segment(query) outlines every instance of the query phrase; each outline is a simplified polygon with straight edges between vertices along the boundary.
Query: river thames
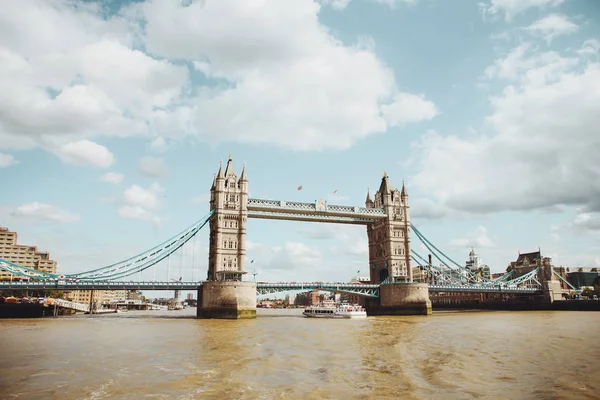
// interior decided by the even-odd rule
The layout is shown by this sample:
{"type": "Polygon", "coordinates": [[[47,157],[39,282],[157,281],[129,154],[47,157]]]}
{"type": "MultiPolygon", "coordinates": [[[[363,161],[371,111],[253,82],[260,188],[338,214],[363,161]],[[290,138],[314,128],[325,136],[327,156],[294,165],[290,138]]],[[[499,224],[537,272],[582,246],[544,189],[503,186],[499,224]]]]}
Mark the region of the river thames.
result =
{"type": "Polygon", "coordinates": [[[257,320],[195,320],[195,307],[180,311],[152,311],[105,315],[1,321],[0,392],[2,399],[388,399],[600,399],[600,312],[437,312],[427,317],[370,317],[364,320],[309,319],[302,317],[301,310],[258,310],[257,320]]]}

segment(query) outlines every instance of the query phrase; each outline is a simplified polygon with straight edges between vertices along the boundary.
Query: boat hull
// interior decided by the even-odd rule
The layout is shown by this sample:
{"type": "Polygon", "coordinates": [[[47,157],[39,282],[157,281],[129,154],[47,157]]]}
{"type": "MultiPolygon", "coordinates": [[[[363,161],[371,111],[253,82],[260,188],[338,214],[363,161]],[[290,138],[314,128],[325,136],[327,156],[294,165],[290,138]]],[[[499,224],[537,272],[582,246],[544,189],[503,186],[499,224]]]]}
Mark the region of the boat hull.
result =
{"type": "Polygon", "coordinates": [[[313,318],[334,319],[363,319],[367,317],[367,313],[360,313],[349,315],[352,313],[342,314],[343,313],[337,314],[333,314],[329,315],[323,314],[319,314],[303,313],[303,315],[309,318],[313,318]]]}

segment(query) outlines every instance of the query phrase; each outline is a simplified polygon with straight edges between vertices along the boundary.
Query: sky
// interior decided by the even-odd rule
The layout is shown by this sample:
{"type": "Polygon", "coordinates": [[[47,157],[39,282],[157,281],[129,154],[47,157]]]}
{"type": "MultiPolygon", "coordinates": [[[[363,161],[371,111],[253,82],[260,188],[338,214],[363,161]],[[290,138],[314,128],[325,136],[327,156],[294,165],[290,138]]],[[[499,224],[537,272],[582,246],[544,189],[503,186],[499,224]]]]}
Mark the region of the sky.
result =
{"type": "MultiPolygon", "coordinates": [[[[330,204],[364,205],[367,189],[377,189],[385,170],[396,187],[406,182],[413,224],[433,243],[458,262],[464,263],[472,246],[493,272],[501,272],[521,253],[539,249],[559,266],[600,267],[600,3],[595,0],[493,0],[471,1],[413,0],[344,0],[152,1],[2,0],[0,10],[0,225],[18,232],[20,244],[36,245],[58,262],[58,272],[73,273],[105,266],[153,247],[207,215],[210,185],[220,161],[232,156],[237,173],[246,162],[250,197],[309,202],[323,198],[330,204]]],[[[366,227],[251,219],[247,227],[248,281],[348,281],[352,276],[369,274],[366,227]]],[[[178,258],[134,279],[206,278],[208,231],[206,227],[178,258]]],[[[427,253],[414,235],[411,246],[421,254],[427,253]]]]}

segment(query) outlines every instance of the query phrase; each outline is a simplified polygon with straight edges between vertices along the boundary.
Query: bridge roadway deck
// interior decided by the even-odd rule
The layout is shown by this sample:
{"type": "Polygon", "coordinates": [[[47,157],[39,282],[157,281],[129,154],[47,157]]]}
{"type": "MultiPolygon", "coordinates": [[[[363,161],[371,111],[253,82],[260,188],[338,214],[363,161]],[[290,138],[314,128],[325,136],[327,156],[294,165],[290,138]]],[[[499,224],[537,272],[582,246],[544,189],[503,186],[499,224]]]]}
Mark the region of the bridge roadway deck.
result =
{"type": "MultiPolygon", "coordinates": [[[[44,281],[38,282],[16,281],[8,282],[0,282],[0,289],[16,290],[20,289],[57,290],[197,290],[203,282],[151,282],[117,281],[69,282],[44,281]]],[[[258,282],[257,287],[258,294],[264,294],[291,291],[307,291],[312,290],[335,291],[359,294],[370,297],[379,297],[379,284],[351,284],[335,282],[277,283],[270,283],[258,282]]],[[[429,290],[437,292],[451,292],[510,293],[514,294],[519,293],[540,293],[540,289],[534,288],[520,288],[492,286],[429,285],[429,290]]]]}

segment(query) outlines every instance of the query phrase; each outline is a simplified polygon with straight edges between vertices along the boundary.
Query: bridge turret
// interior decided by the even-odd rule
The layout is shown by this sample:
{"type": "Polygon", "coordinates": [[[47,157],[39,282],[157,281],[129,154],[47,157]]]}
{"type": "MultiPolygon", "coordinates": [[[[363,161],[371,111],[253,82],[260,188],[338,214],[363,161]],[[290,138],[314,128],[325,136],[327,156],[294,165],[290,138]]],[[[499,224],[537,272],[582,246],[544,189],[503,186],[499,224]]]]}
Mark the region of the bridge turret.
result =
{"type": "Polygon", "coordinates": [[[365,207],[370,208],[374,208],[374,203],[371,197],[370,192],[370,188],[369,186],[367,193],[367,195],[365,203],[365,207]]]}

